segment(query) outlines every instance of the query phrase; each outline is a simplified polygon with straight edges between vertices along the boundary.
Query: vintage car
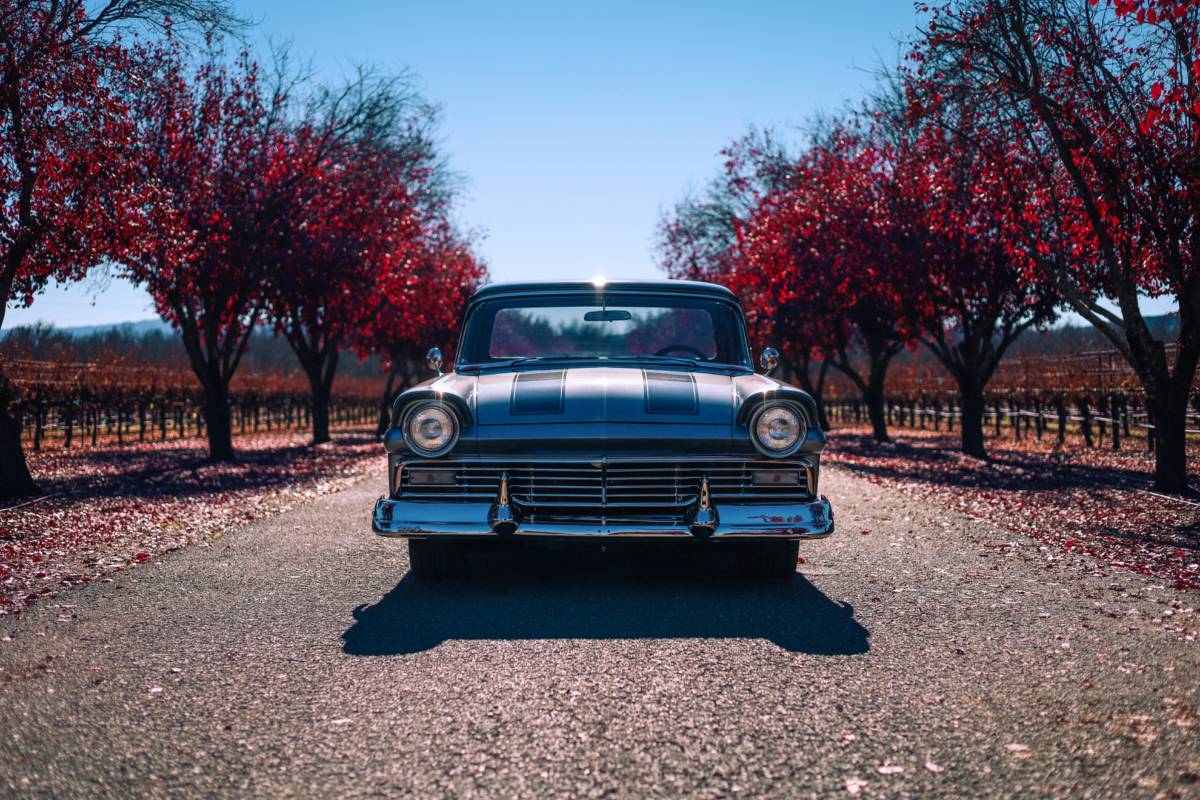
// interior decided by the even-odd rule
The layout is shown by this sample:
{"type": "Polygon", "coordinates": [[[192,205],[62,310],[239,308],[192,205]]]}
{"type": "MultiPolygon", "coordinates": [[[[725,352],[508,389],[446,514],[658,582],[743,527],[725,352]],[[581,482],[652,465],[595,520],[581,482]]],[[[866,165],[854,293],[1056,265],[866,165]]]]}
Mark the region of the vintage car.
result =
{"type": "Polygon", "coordinates": [[[819,461],[826,437],[816,424],[815,403],[807,393],[769,377],[779,358],[772,347],[761,352],[762,376],[752,370],[744,317],[734,293],[716,284],[681,281],[605,281],[495,284],[481,288],[469,302],[453,371],[441,374],[442,353],[432,348],[427,359],[437,377],[406,390],[396,398],[384,442],[388,455],[389,494],[375,504],[372,527],[381,536],[407,538],[413,574],[422,578],[456,574],[471,541],[572,537],[602,541],[631,539],[677,540],[724,548],[749,572],[763,576],[792,575],[796,569],[799,541],[826,537],[835,530],[830,505],[818,492],[819,461]]]}

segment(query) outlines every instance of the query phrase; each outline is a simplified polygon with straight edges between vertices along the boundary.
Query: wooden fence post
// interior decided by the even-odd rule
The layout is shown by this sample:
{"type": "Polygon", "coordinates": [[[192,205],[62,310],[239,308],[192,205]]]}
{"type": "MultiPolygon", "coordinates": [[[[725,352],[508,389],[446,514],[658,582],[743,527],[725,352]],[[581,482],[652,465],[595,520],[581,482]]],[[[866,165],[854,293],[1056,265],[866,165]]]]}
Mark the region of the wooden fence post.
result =
{"type": "Polygon", "coordinates": [[[44,432],[45,412],[44,401],[39,392],[35,398],[34,409],[34,452],[40,451],[44,432]]]}
{"type": "Polygon", "coordinates": [[[1054,401],[1057,417],[1057,442],[1060,446],[1065,444],[1066,429],[1068,425],[1066,404],[1063,395],[1059,394],[1055,396],[1054,401]]]}
{"type": "Polygon", "coordinates": [[[1089,399],[1085,394],[1077,401],[1082,418],[1081,426],[1086,448],[1090,448],[1093,446],[1092,431],[1092,418],[1089,399]]]}
{"type": "Polygon", "coordinates": [[[1110,416],[1112,417],[1112,449],[1118,452],[1121,448],[1121,427],[1120,423],[1121,411],[1118,396],[1114,391],[1109,397],[1110,416]]]}
{"type": "Polygon", "coordinates": [[[1147,427],[1146,431],[1147,435],[1147,451],[1153,453],[1155,449],[1155,421],[1153,413],[1148,403],[1144,401],[1146,411],[1147,427]]]}

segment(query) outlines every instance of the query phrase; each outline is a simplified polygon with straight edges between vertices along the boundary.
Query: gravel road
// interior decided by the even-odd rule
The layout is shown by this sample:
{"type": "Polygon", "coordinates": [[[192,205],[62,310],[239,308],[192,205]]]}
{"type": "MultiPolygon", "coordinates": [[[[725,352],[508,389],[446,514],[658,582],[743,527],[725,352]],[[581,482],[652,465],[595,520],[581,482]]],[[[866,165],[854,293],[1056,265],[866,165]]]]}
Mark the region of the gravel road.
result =
{"type": "Polygon", "coordinates": [[[1036,543],[914,502],[830,468],[824,479],[841,527],[836,537],[802,547],[801,574],[784,583],[757,584],[728,573],[719,559],[610,550],[479,554],[467,580],[432,586],[410,578],[403,544],[373,538],[366,522],[379,486],[371,481],[57,598],[0,622],[0,796],[422,796],[949,796],[1200,797],[1200,715],[1195,600],[1130,573],[1101,575],[1069,560],[1050,566],[1036,543]]]}

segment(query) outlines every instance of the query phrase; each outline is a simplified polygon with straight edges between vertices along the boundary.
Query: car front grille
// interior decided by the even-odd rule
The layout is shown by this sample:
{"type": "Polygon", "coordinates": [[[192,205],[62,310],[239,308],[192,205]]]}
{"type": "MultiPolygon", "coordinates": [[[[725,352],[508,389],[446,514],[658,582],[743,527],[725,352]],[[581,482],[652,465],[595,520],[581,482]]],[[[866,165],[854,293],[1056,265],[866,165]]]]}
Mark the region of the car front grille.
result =
{"type": "Polygon", "coordinates": [[[447,460],[405,464],[401,475],[399,496],[407,499],[493,501],[496,497],[501,474],[508,472],[511,502],[544,518],[593,518],[602,510],[604,518],[628,517],[642,519],[657,515],[673,519],[697,501],[702,478],[707,475],[714,504],[725,502],[786,502],[811,500],[813,475],[807,461],[718,459],[690,462],[631,460],[562,461],[447,460]]]}

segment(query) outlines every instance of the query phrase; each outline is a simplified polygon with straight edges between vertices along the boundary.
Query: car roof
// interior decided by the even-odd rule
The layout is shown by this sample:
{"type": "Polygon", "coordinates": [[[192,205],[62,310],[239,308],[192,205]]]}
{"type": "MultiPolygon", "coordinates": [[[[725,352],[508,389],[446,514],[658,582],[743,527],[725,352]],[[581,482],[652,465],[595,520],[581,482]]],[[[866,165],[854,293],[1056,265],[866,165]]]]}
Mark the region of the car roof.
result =
{"type": "Polygon", "coordinates": [[[646,280],[615,280],[607,279],[602,283],[595,281],[569,281],[505,282],[486,285],[478,289],[471,299],[472,302],[499,295],[540,294],[559,292],[594,292],[600,289],[606,292],[640,292],[706,294],[736,301],[736,295],[726,287],[713,283],[683,280],[646,280]]]}

